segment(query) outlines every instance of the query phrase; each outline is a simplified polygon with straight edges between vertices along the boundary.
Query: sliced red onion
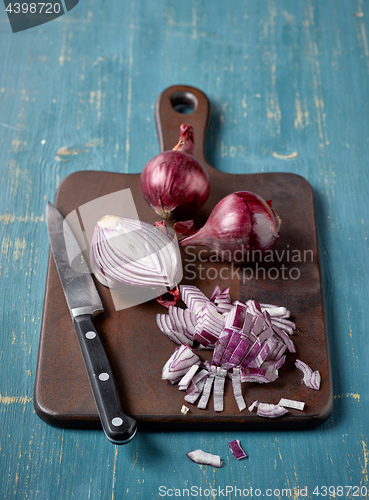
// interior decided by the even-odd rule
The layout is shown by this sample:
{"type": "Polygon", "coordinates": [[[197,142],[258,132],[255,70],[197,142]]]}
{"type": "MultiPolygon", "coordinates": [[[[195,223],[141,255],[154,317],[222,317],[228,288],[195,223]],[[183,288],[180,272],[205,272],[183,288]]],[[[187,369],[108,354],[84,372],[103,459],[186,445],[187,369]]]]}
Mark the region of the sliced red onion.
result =
{"type": "Polygon", "coordinates": [[[251,412],[253,412],[255,408],[256,410],[259,404],[259,402],[260,401],[256,400],[248,407],[248,410],[251,412]]]}
{"type": "Polygon", "coordinates": [[[262,345],[261,349],[260,350],[253,360],[249,363],[248,367],[255,367],[257,368],[261,366],[266,359],[272,350],[273,351],[277,344],[277,341],[273,338],[268,338],[262,345]]]}
{"type": "Polygon", "coordinates": [[[187,457],[194,462],[201,465],[209,465],[213,467],[220,468],[222,467],[223,462],[220,456],[205,452],[203,450],[199,449],[188,453],[186,453],[187,457]]]}
{"type": "Polygon", "coordinates": [[[170,306],[168,308],[168,314],[171,321],[174,329],[178,332],[183,333],[186,337],[192,341],[194,340],[194,333],[196,325],[196,316],[187,309],[183,309],[178,307],[170,306]]]}
{"type": "Polygon", "coordinates": [[[225,328],[228,328],[241,330],[242,327],[245,320],[246,310],[247,309],[246,305],[238,301],[237,301],[233,303],[233,307],[234,306],[226,316],[225,324],[225,328]]]}
{"type": "Polygon", "coordinates": [[[241,333],[237,331],[233,331],[231,335],[228,338],[228,343],[224,350],[220,363],[220,366],[224,366],[229,363],[229,360],[231,356],[234,352],[238,345],[241,339],[241,333]]]}
{"type": "Polygon", "coordinates": [[[197,324],[195,328],[194,337],[198,341],[205,346],[211,343],[214,344],[218,341],[220,333],[221,333],[224,327],[224,319],[222,315],[218,313],[215,305],[210,302],[206,302],[198,314],[197,324]]]}
{"type": "Polygon", "coordinates": [[[301,370],[304,376],[303,379],[303,383],[307,386],[313,389],[318,390],[320,389],[321,380],[321,376],[318,370],[314,371],[304,362],[298,359],[297,359],[295,363],[295,366],[300,370],[301,370]]]}
{"type": "Polygon", "coordinates": [[[242,394],[241,378],[240,369],[239,367],[235,367],[234,369],[233,367],[232,380],[232,386],[235,399],[237,404],[240,411],[242,411],[246,408],[246,404],[242,394]]]}
{"type": "Polygon", "coordinates": [[[273,404],[263,403],[259,403],[258,407],[257,408],[257,415],[263,417],[273,418],[277,418],[282,416],[289,412],[288,411],[287,409],[281,406],[273,404]]]}
{"type": "Polygon", "coordinates": [[[192,346],[193,342],[187,336],[182,333],[175,330],[171,321],[169,315],[163,314],[157,314],[156,319],[157,324],[160,330],[171,340],[180,345],[186,343],[192,346]]]}
{"type": "Polygon", "coordinates": [[[187,390],[188,387],[199,367],[199,364],[193,364],[189,369],[185,375],[183,376],[179,382],[179,387],[178,385],[179,390],[187,390]]]}
{"type": "Polygon", "coordinates": [[[225,379],[227,374],[227,370],[217,366],[216,376],[215,376],[213,393],[214,405],[214,411],[218,412],[223,411],[224,404],[223,400],[224,396],[224,391],[225,379]]]}
{"type": "Polygon", "coordinates": [[[223,354],[225,349],[228,344],[230,337],[233,333],[233,330],[227,329],[229,328],[224,328],[219,337],[218,341],[215,346],[212,360],[212,364],[217,366],[220,365],[223,354]]]}
{"type": "Polygon", "coordinates": [[[228,314],[233,308],[233,304],[231,303],[225,303],[220,302],[222,303],[217,304],[217,311],[222,314],[228,314]]]}
{"type": "Polygon", "coordinates": [[[241,382],[250,382],[267,383],[274,382],[278,377],[278,371],[271,367],[265,368],[255,368],[241,367],[240,371],[241,377],[241,382]]]}
{"type": "Polygon", "coordinates": [[[182,344],[181,346],[177,347],[172,355],[165,364],[162,371],[162,379],[168,380],[173,384],[177,382],[186,374],[190,367],[194,364],[198,364],[202,361],[187,344],[182,344]]]}
{"type": "Polygon", "coordinates": [[[190,285],[180,285],[180,294],[183,301],[192,313],[198,314],[201,310],[204,305],[210,301],[196,286],[190,285]]]}
{"type": "Polygon", "coordinates": [[[229,447],[234,457],[238,460],[245,459],[243,458],[248,458],[247,454],[245,452],[242,448],[239,440],[237,439],[234,440],[228,443],[228,447],[229,447]]]}
{"type": "Polygon", "coordinates": [[[188,389],[186,396],[184,397],[185,401],[189,403],[194,404],[201,395],[202,393],[208,377],[208,372],[206,372],[205,376],[201,379],[195,384],[194,383],[195,389],[190,391],[188,389]]]}
{"type": "Polygon", "coordinates": [[[228,363],[227,361],[226,366],[227,368],[236,367],[240,364],[243,357],[247,351],[250,345],[249,344],[241,335],[241,338],[237,346],[234,350],[230,357],[228,363]]]}
{"type": "Polygon", "coordinates": [[[296,409],[301,411],[304,410],[305,403],[300,401],[292,400],[284,398],[281,398],[278,404],[278,406],[282,406],[286,408],[296,409]]]}
{"type": "Polygon", "coordinates": [[[288,334],[275,325],[273,325],[273,329],[275,332],[282,340],[286,345],[289,352],[294,353],[296,352],[296,349],[293,342],[290,338],[288,334]]]}
{"type": "Polygon", "coordinates": [[[254,343],[253,343],[249,349],[249,350],[245,355],[241,362],[241,367],[247,367],[250,362],[256,357],[260,350],[262,346],[261,342],[257,337],[254,343]]]}
{"type": "Polygon", "coordinates": [[[211,366],[210,369],[208,377],[206,380],[205,385],[202,392],[200,400],[197,406],[200,409],[206,409],[210,396],[217,369],[215,366],[211,366]]]}
{"type": "Polygon", "coordinates": [[[210,302],[211,301],[218,305],[222,303],[225,303],[230,304],[231,302],[230,291],[230,287],[228,287],[223,290],[222,291],[218,285],[217,284],[210,298],[210,302]]]}
{"type": "Polygon", "coordinates": [[[264,311],[266,310],[272,317],[288,318],[290,315],[290,311],[289,311],[284,307],[268,304],[260,304],[261,310],[264,311]]]}

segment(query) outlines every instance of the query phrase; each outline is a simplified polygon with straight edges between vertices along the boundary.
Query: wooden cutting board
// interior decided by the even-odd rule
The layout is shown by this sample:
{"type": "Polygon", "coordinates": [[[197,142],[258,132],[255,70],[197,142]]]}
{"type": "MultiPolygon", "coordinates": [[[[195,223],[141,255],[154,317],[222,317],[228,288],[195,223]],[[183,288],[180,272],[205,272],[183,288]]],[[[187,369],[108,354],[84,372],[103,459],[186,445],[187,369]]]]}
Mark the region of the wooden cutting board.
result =
{"type": "MultiPolygon", "coordinates": [[[[155,315],[166,310],[154,301],[119,311],[115,310],[109,290],[96,283],[106,311],[94,320],[100,332],[117,378],[124,410],[136,418],[140,429],[184,429],[191,428],[287,429],[312,427],[325,421],[331,413],[333,406],[332,383],[324,311],[312,189],[303,177],[288,173],[270,173],[237,175],[222,173],[209,166],[204,157],[204,144],[209,115],[209,103],[205,94],[193,87],[175,86],[167,89],[159,96],[156,108],[156,119],[161,150],[171,149],[177,142],[181,123],[190,123],[194,126],[195,155],[208,170],[211,181],[211,194],[205,208],[196,216],[197,223],[201,226],[217,202],[229,193],[240,190],[252,191],[273,202],[273,207],[282,220],[281,233],[276,245],[274,262],[251,263],[242,275],[229,264],[221,263],[223,271],[219,277],[219,263],[192,261],[193,256],[182,252],[185,283],[196,285],[209,297],[216,284],[222,287],[230,286],[232,299],[246,300],[251,298],[263,303],[273,303],[286,306],[291,312],[298,329],[293,338],[298,353],[289,354],[277,380],[271,384],[243,383],[243,393],[248,406],[255,400],[276,404],[283,397],[306,402],[304,411],[292,410],[287,415],[277,419],[262,418],[246,410],[239,412],[234,399],[230,379],[226,379],[224,412],[214,412],[212,396],[205,411],[190,404],[190,412],[184,416],[181,412],[184,393],[161,379],[161,369],[176,347],[156,326],[155,315]],[[293,366],[297,357],[321,372],[322,382],[320,391],[310,389],[301,383],[302,373],[293,366]]],[[[49,424],[73,428],[100,428],[100,423],[76,335],[51,253],[49,257],[34,395],[35,412],[49,424]]],[[[140,220],[154,222],[159,218],[144,201],[139,186],[139,174],[124,174],[94,171],[79,171],[68,176],[58,189],[55,204],[64,217],[89,201],[130,187],[140,220]]],[[[211,359],[211,352],[205,351],[199,354],[204,359],[211,359]]]]}

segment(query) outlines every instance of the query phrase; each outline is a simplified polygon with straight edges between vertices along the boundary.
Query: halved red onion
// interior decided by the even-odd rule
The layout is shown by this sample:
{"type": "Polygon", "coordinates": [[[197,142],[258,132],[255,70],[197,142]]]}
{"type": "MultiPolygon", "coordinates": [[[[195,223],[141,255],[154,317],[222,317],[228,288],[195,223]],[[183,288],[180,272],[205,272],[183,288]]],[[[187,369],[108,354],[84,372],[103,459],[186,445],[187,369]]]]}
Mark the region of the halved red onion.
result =
{"type": "Polygon", "coordinates": [[[182,277],[181,259],[178,246],[175,238],[171,238],[154,226],[145,222],[123,218],[112,215],[107,215],[99,220],[95,226],[90,248],[90,261],[91,269],[97,278],[103,285],[115,290],[127,291],[127,286],[148,287],[164,292],[168,289],[172,289],[178,284],[182,277]]]}
{"type": "Polygon", "coordinates": [[[191,452],[186,453],[186,455],[189,459],[198,464],[203,465],[209,465],[213,467],[220,468],[222,467],[223,462],[220,456],[205,452],[200,449],[198,449],[191,452]]]}
{"type": "Polygon", "coordinates": [[[281,406],[273,404],[263,403],[259,403],[257,409],[257,415],[262,417],[273,418],[277,418],[289,413],[287,409],[281,406]]]}
{"type": "Polygon", "coordinates": [[[304,384],[310,388],[317,390],[321,389],[320,388],[321,380],[321,376],[318,370],[314,371],[304,362],[298,359],[297,359],[295,363],[295,366],[300,370],[301,370],[304,376],[302,380],[304,384]]]}
{"type": "Polygon", "coordinates": [[[242,448],[239,440],[237,439],[234,440],[228,443],[228,447],[229,447],[234,457],[238,460],[245,459],[243,458],[248,458],[247,454],[245,452],[242,448]]]}

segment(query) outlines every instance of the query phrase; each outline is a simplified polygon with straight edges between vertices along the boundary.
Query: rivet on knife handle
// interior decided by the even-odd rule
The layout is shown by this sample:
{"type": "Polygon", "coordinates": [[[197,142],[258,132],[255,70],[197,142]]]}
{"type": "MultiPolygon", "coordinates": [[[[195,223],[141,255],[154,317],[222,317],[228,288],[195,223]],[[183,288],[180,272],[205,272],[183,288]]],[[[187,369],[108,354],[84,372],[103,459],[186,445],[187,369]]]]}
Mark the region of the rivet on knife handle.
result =
{"type": "Polygon", "coordinates": [[[136,420],[124,414],[120,409],[120,405],[118,393],[114,377],[104,347],[94,326],[92,320],[92,315],[82,315],[75,318],[74,322],[81,348],[86,368],[104,432],[110,441],[115,444],[124,444],[129,442],[135,435],[137,428],[136,420]]]}

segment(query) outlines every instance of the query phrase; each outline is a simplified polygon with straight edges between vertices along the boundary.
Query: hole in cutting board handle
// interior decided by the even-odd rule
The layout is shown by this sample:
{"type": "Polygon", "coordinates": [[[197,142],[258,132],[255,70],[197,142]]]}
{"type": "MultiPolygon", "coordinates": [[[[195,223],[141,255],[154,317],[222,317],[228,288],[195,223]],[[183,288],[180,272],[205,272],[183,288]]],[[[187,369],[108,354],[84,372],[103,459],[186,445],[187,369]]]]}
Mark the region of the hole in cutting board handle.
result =
{"type": "Polygon", "coordinates": [[[189,92],[183,91],[178,91],[173,93],[170,97],[170,101],[174,110],[179,113],[184,114],[189,114],[193,112],[197,107],[198,103],[197,99],[195,95],[189,92]]]}

